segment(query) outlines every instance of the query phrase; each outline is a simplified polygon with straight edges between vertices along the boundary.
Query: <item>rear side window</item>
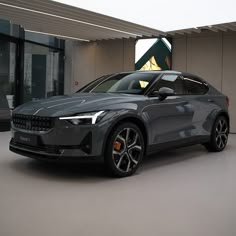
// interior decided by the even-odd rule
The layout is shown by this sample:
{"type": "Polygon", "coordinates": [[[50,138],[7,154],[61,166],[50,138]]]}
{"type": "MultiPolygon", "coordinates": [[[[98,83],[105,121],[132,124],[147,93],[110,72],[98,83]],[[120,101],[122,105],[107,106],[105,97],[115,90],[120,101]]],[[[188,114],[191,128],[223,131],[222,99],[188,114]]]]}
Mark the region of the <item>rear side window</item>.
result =
{"type": "Polygon", "coordinates": [[[201,95],[207,93],[208,89],[207,85],[206,85],[201,81],[196,78],[184,77],[183,79],[185,94],[188,95],[201,95]]]}

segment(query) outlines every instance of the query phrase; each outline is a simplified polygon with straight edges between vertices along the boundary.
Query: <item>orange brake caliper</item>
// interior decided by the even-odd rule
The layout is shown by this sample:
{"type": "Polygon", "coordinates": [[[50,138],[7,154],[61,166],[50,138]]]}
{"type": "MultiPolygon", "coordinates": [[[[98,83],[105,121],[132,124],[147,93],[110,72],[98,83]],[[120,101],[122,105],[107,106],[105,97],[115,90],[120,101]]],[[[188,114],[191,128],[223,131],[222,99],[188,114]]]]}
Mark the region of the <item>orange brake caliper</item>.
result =
{"type": "Polygon", "coordinates": [[[121,143],[117,141],[114,143],[114,149],[118,151],[120,151],[121,147],[121,143]]]}

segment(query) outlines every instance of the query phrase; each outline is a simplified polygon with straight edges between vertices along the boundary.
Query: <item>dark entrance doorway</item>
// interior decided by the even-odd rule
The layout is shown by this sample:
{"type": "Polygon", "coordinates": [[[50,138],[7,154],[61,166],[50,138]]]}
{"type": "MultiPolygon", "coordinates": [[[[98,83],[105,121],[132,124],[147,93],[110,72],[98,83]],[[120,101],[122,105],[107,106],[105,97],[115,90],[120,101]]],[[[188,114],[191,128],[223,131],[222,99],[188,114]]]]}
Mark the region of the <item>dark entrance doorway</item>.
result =
{"type": "Polygon", "coordinates": [[[16,86],[16,80],[17,62],[16,64],[17,58],[17,43],[8,39],[7,37],[1,37],[0,35],[0,118],[1,116],[0,123],[0,131],[8,130],[10,126],[10,119],[12,108],[13,110],[15,106],[16,92],[15,93],[16,86]]]}
{"type": "Polygon", "coordinates": [[[46,79],[45,81],[46,75],[46,56],[44,55],[32,55],[32,94],[34,94],[34,98],[37,99],[43,98],[45,97],[46,85],[46,79]]]}

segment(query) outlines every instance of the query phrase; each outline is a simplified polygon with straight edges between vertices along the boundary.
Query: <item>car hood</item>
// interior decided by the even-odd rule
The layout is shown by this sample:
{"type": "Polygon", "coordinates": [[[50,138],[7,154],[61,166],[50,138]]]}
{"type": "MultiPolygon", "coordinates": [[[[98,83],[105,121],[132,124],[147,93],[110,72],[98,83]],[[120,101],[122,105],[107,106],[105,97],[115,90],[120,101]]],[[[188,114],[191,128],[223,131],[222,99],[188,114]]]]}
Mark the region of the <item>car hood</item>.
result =
{"type": "Polygon", "coordinates": [[[136,110],[139,102],[146,100],[146,97],[141,95],[118,94],[110,93],[78,93],[71,95],[57,96],[49,98],[26,103],[18,107],[14,111],[14,113],[24,114],[28,115],[49,116],[56,117],[66,115],[72,115],[78,113],[92,111],[106,110],[119,109],[132,109],[136,110]]]}

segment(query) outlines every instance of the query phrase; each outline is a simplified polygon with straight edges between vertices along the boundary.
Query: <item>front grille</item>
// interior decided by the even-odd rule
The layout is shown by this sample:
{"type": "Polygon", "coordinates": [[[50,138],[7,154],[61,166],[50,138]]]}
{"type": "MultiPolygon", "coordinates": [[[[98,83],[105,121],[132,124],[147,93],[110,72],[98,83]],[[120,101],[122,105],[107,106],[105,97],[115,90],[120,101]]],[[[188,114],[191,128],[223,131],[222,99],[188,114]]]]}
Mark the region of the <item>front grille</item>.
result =
{"type": "Polygon", "coordinates": [[[53,128],[54,124],[54,118],[48,117],[35,116],[31,115],[13,114],[12,119],[14,126],[17,128],[28,130],[37,131],[47,131],[52,128],[53,128]]]}

